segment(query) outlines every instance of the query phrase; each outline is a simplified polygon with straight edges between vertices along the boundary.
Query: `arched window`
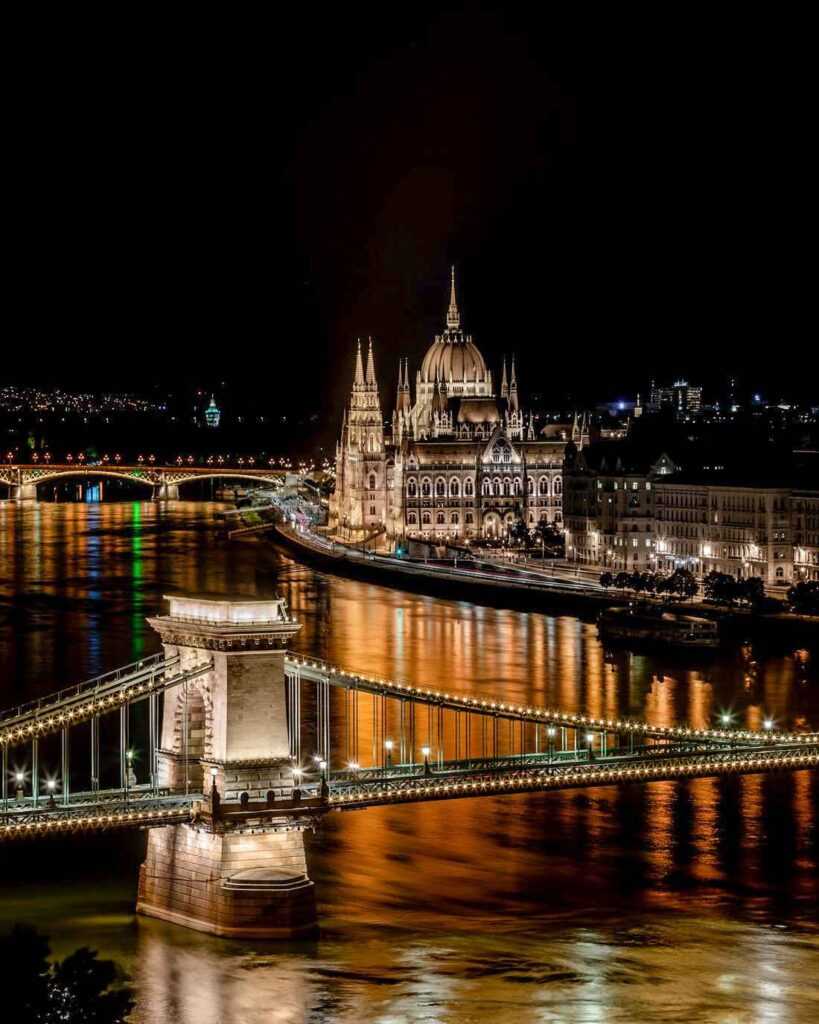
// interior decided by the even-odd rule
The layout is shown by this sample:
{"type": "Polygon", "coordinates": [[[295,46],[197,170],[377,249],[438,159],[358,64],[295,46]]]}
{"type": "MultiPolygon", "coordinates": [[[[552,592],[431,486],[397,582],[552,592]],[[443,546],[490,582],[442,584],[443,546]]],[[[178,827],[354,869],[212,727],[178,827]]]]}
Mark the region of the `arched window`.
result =
{"type": "Polygon", "coordinates": [[[555,477],[554,482],[554,494],[559,495],[562,490],[562,481],[560,477],[555,477]]]}
{"type": "Polygon", "coordinates": [[[436,525],[445,525],[445,515],[442,511],[436,512],[436,525]]]}
{"type": "Polygon", "coordinates": [[[417,495],[417,483],[415,478],[409,478],[407,485],[407,493],[408,497],[415,498],[417,495]]]}
{"type": "Polygon", "coordinates": [[[422,514],[422,525],[426,526],[430,525],[431,521],[431,517],[429,511],[424,511],[422,514]]]}
{"type": "Polygon", "coordinates": [[[460,496],[460,481],[456,478],[452,478],[450,481],[450,496],[456,498],[460,496]]]}
{"type": "Polygon", "coordinates": [[[494,478],[493,485],[492,489],[495,496],[500,496],[501,492],[501,482],[499,478],[494,478]]]}
{"type": "Polygon", "coordinates": [[[421,486],[421,492],[423,497],[429,497],[431,494],[431,482],[429,478],[423,478],[421,486]]]}
{"type": "Polygon", "coordinates": [[[489,496],[491,493],[491,483],[488,478],[484,478],[482,482],[482,496],[489,496]]]}
{"type": "Polygon", "coordinates": [[[474,517],[472,512],[468,511],[465,514],[465,523],[468,525],[472,525],[474,522],[474,517]]]}
{"type": "Polygon", "coordinates": [[[374,473],[369,474],[369,480],[368,485],[370,490],[375,490],[376,486],[376,477],[374,473]]]}
{"type": "Polygon", "coordinates": [[[503,483],[503,492],[504,496],[510,496],[511,492],[511,482],[509,478],[504,478],[503,483]]]}
{"type": "Polygon", "coordinates": [[[521,481],[520,478],[516,477],[513,482],[513,492],[515,496],[520,496],[522,491],[521,481]]]}
{"type": "Polygon", "coordinates": [[[408,525],[413,525],[411,526],[417,525],[417,514],[414,512],[409,512],[407,518],[408,525]]]}
{"type": "Polygon", "coordinates": [[[473,496],[474,491],[474,487],[473,482],[471,478],[467,478],[464,482],[464,495],[468,497],[473,496]]]}
{"type": "Polygon", "coordinates": [[[453,512],[450,516],[450,523],[454,526],[458,526],[460,521],[458,512],[453,512]]]}
{"type": "Polygon", "coordinates": [[[527,491],[528,495],[534,495],[534,479],[531,477],[527,477],[527,491]]]}
{"type": "Polygon", "coordinates": [[[549,493],[549,487],[548,478],[544,476],[540,478],[539,483],[539,494],[542,496],[547,496],[549,493]]]}
{"type": "Polygon", "coordinates": [[[441,497],[446,496],[446,481],[442,478],[437,478],[435,488],[436,492],[436,496],[441,497]]]}

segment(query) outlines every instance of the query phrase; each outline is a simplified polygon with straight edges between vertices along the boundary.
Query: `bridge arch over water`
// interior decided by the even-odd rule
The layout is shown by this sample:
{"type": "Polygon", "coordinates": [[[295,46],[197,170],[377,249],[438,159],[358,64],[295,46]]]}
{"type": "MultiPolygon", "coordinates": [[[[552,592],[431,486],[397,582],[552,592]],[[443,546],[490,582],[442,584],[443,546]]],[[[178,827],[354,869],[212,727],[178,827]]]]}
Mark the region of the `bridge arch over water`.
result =
{"type": "Polygon", "coordinates": [[[0,466],[0,481],[9,487],[11,497],[17,500],[37,500],[37,487],[57,481],[113,479],[149,488],[153,496],[161,500],[173,500],[180,497],[179,487],[195,481],[219,480],[277,484],[282,483],[288,474],[282,469],[221,466],[163,466],[88,464],[53,464],[46,466],[0,466]]]}

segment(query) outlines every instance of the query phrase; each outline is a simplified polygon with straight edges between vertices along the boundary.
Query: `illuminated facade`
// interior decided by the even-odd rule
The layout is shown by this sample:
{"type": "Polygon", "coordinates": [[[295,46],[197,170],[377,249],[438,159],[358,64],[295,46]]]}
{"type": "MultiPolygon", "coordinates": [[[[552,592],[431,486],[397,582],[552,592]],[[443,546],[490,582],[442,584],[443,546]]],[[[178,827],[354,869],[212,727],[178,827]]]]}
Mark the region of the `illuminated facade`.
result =
{"type": "Polygon", "coordinates": [[[565,517],[567,557],[573,561],[615,570],[669,572],[681,566],[701,576],[716,571],[739,577],[760,576],[768,586],[785,586],[800,579],[819,579],[819,491],[779,483],[723,480],[712,473],[722,467],[708,467],[700,474],[681,473],[667,453],[649,462],[627,444],[600,444],[576,453],[569,451],[566,469],[565,517]]]}
{"type": "Polygon", "coordinates": [[[336,491],[331,501],[330,526],[344,536],[384,533],[391,539],[462,540],[481,537],[501,538],[515,520],[522,519],[531,529],[541,520],[562,526],[562,475],[564,452],[570,439],[581,447],[587,439],[586,421],[569,427],[550,426],[536,435],[533,416],[521,408],[515,363],[503,364],[500,389],[496,391],[492,373],[470,335],[463,333],[456,297],[454,269],[444,331],[435,337],[416,374],[413,401],[407,360],[401,360],[391,426],[385,432],[370,341],[365,371],[360,343],[358,348],[352,393],[336,455],[336,491]]]}

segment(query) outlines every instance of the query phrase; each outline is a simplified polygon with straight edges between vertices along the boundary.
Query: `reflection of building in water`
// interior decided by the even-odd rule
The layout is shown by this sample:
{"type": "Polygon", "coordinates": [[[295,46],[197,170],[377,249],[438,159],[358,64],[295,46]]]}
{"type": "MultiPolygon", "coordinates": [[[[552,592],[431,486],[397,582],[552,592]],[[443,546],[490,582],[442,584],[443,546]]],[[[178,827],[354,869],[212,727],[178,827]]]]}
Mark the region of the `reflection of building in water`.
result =
{"type": "Polygon", "coordinates": [[[587,419],[569,426],[552,424],[536,432],[533,414],[522,409],[514,357],[508,370],[504,359],[499,392],[492,373],[470,335],[463,333],[456,297],[453,267],[449,308],[443,333],[435,337],[416,374],[413,401],[407,360],[401,361],[391,427],[385,432],[371,340],[365,364],[359,342],[350,405],[345,412],[336,458],[336,491],[331,501],[331,525],[347,537],[385,531],[388,538],[456,539],[503,536],[518,518],[531,528],[541,521],[562,525],[562,470],[564,451],[570,441],[581,447],[588,439],[587,419]]]}

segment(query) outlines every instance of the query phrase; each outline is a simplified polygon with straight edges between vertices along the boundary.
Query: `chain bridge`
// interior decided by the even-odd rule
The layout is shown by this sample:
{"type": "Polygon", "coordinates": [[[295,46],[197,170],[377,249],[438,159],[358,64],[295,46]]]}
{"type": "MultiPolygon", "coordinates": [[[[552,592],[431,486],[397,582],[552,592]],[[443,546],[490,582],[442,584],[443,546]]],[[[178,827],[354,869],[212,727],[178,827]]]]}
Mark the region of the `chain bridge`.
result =
{"type": "Polygon", "coordinates": [[[110,829],[150,829],[146,859],[141,870],[137,911],[215,934],[248,937],[303,935],[315,927],[315,897],[307,872],[303,832],[315,829],[324,814],[392,804],[738,774],[802,770],[819,765],[819,732],[776,729],[696,728],[688,725],[662,726],[631,718],[601,718],[558,709],[517,704],[497,695],[475,696],[362,675],[288,650],[299,627],[281,600],[213,599],[171,596],[169,614],[149,620],[164,644],[161,653],[0,714],[2,765],[0,840],[36,839],[110,829]]]}

